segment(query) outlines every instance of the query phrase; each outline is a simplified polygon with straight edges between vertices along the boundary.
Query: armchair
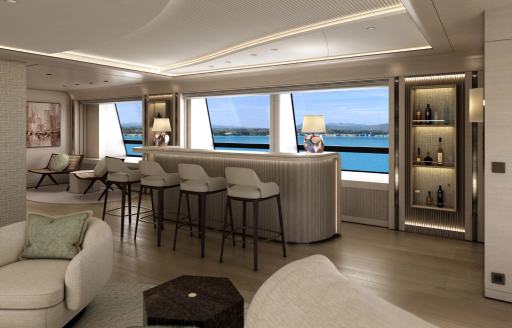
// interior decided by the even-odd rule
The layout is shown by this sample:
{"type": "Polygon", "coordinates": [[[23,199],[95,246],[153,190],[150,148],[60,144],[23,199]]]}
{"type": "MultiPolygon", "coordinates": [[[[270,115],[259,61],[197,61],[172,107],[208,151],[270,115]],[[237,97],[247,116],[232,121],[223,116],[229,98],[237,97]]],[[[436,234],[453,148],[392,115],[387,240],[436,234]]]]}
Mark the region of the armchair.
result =
{"type": "Polygon", "coordinates": [[[0,239],[2,243],[0,250],[0,328],[7,327],[62,327],[91,302],[108,281],[111,275],[113,258],[113,245],[111,228],[104,222],[95,218],[89,218],[88,224],[81,250],[71,261],[63,260],[27,260],[19,261],[18,256],[23,249],[26,223],[21,222],[0,228],[0,239]]]}

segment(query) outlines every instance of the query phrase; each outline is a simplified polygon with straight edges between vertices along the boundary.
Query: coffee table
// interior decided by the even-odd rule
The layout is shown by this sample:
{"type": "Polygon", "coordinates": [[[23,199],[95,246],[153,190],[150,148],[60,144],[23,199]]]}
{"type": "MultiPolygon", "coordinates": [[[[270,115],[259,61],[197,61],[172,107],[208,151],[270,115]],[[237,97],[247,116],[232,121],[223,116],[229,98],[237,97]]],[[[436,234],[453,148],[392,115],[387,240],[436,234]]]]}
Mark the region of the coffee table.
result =
{"type": "Polygon", "coordinates": [[[144,322],[148,325],[173,325],[194,326],[208,328],[243,328],[244,322],[244,299],[228,278],[184,275],[143,292],[144,302],[144,322]]]}

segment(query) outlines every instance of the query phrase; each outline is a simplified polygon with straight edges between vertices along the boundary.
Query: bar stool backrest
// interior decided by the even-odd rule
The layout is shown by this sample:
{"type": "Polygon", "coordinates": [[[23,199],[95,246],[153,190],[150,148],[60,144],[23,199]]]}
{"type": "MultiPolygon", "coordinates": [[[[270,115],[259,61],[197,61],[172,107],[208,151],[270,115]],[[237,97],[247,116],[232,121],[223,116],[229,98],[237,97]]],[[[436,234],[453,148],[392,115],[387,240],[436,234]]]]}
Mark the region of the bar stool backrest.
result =
{"type": "Polygon", "coordinates": [[[127,165],[122,159],[111,157],[105,157],[107,170],[109,173],[116,172],[125,172],[130,171],[130,170],[127,165]]]}
{"type": "Polygon", "coordinates": [[[167,174],[160,164],[154,161],[142,160],[144,161],[139,162],[139,169],[142,176],[159,176],[163,177],[167,174]]]}
{"type": "Polygon", "coordinates": [[[228,185],[241,185],[259,187],[263,184],[262,183],[255,171],[251,169],[247,168],[231,167],[227,167],[225,170],[226,177],[228,185]]]}
{"type": "Polygon", "coordinates": [[[178,169],[180,176],[181,180],[188,180],[205,179],[209,178],[208,174],[206,172],[203,168],[202,166],[195,164],[178,164],[178,169]]]}

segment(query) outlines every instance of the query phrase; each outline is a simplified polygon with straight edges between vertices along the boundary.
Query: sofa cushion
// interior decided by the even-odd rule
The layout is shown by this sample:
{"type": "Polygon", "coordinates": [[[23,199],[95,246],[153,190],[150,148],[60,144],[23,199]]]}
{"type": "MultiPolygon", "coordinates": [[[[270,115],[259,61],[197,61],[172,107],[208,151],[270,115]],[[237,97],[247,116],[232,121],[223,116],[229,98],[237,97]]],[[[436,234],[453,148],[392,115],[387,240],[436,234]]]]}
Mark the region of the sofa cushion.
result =
{"type": "Polygon", "coordinates": [[[66,154],[55,154],[57,155],[52,155],[52,156],[49,162],[48,167],[51,171],[59,172],[65,170],[68,165],[70,160],[68,155],[66,154]]]}
{"type": "Polygon", "coordinates": [[[61,217],[50,217],[42,214],[30,213],[27,219],[27,225],[26,242],[25,247],[20,256],[22,259],[72,259],[80,251],[80,247],[83,240],[89,216],[91,216],[91,211],[66,215],[61,217]]]}
{"type": "Polygon", "coordinates": [[[100,160],[99,160],[94,169],[94,172],[95,176],[99,177],[103,177],[104,176],[108,173],[106,163],[106,159],[104,158],[100,160]]]}
{"type": "Polygon", "coordinates": [[[63,260],[28,260],[15,262],[0,268],[0,309],[37,309],[51,307],[63,301],[65,288],[64,281],[66,271],[69,261],[63,260]]]}

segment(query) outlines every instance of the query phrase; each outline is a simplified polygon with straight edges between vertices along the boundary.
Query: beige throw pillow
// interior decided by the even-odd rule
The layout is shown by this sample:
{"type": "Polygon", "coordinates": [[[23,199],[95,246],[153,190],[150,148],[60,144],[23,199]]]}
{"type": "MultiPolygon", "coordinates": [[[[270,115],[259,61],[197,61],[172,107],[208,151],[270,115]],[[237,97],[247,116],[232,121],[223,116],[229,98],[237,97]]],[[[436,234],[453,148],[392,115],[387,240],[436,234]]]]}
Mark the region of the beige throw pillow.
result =
{"type": "Polygon", "coordinates": [[[92,211],[88,211],[57,217],[53,217],[42,214],[34,213],[29,213],[27,217],[27,226],[25,247],[20,255],[20,259],[65,259],[69,260],[76,256],[81,249],[81,247],[87,226],[87,220],[92,215],[92,211]]]}

